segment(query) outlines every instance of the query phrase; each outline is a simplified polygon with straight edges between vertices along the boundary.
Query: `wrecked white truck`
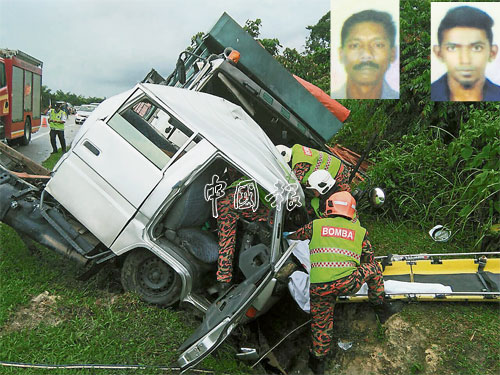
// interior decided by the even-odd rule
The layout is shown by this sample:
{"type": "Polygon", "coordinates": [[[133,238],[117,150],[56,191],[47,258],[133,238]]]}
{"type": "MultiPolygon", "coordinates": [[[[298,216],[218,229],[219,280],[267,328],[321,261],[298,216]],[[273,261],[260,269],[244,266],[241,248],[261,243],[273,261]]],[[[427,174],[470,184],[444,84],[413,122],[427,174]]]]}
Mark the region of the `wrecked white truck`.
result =
{"type": "MultiPolygon", "coordinates": [[[[343,124],[228,16],[224,14],[194,52],[183,52],[173,75],[166,79],[152,73],[133,89],[104,101],[86,120],[73,142],[71,148],[56,165],[48,181],[32,185],[0,166],[0,220],[21,234],[81,264],[89,276],[109,261],[121,268],[123,289],[136,292],[143,301],[164,306],[186,301],[205,313],[203,323],[180,348],[179,364],[183,370],[194,366],[221,344],[239,323],[264,313],[280,296],[279,273],[290,260],[293,249],[282,237],[282,233],[306,222],[303,191],[299,188],[290,199],[277,200],[271,213],[273,225],[239,222],[237,252],[234,263],[234,286],[221,296],[213,294],[218,246],[214,211],[217,192],[226,184],[229,171],[233,170],[253,181],[254,187],[274,195],[277,187],[296,183],[296,178],[277,152],[274,145],[299,143],[326,150],[325,144],[343,124]],[[239,51],[240,59],[236,64],[227,46],[239,51]],[[291,201],[298,207],[289,211],[291,201]]],[[[430,261],[427,256],[423,260],[387,258],[384,276],[400,281],[421,281],[441,271],[450,280],[447,261],[430,261]],[[435,273],[429,267],[440,268],[435,273]]],[[[476,280],[477,298],[493,300],[498,298],[497,290],[482,291],[485,278],[499,267],[492,259],[481,270],[482,283],[476,280]]],[[[470,259],[470,278],[476,278],[477,265],[470,259]]],[[[409,297],[406,289],[393,294],[409,297]]],[[[463,272],[457,272],[456,280],[464,280],[463,272]]],[[[446,298],[433,291],[431,298],[446,298]]],[[[367,296],[345,297],[357,301],[367,296]]]]}
{"type": "MultiPolygon", "coordinates": [[[[141,83],[131,90],[106,100],[86,120],[73,142],[70,150],[57,163],[48,182],[35,186],[0,167],[0,219],[19,233],[84,265],[89,274],[111,260],[121,267],[123,289],[136,292],[144,301],[166,307],[180,301],[190,303],[206,314],[203,323],[182,346],[178,362],[182,369],[194,366],[219,345],[241,321],[261,315],[278,299],[276,274],[288,262],[293,248],[281,237],[290,215],[291,199],[297,208],[294,214],[303,215],[304,196],[300,187],[292,198],[278,200],[270,215],[273,225],[240,222],[238,232],[238,253],[235,259],[235,285],[217,299],[213,292],[218,247],[214,207],[218,189],[225,184],[230,169],[252,180],[255,188],[275,195],[276,187],[297,183],[296,178],[275,149],[277,143],[301,143],[323,148],[325,143],[341,127],[341,122],[325,108],[247,34],[241,34],[237,39],[246,38],[258,47],[257,53],[267,59],[263,64],[280,72],[272,79],[261,74],[259,83],[245,76],[240,83],[227,85],[222,91],[233,94],[232,100],[244,106],[245,110],[219,95],[215,96],[193,89],[170,87],[166,84],[141,83]],[[274,83],[289,82],[281,88],[273,88],[274,83]],[[303,103],[313,106],[300,114],[303,103]]],[[[221,77],[216,68],[235,66],[222,51],[205,61],[205,70],[214,73],[210,77],[221,77]]],[[[187,80],[209,81],[203,71],[196,71],[194,67],[187,80]]],[[[180,81],[171,80],[170,84],[183,85],[180,81]]]]}
{"type": "MultiPolygon", "coordinates": [[[[122,259],[122,282],[125,289],[136,291],[144,301],[166,306],[182,301],[191,303],[207,314],[204,323],[184,345],[180,361],[182,367],[194,365],[219,344],[248,312],[250,317],[266,310],[273,301],[274,276],[286,261],[291,251],[281,237],[287,202],[283,202],[272,211],[274,226],[244,227],[240,236],[244,248],[238,259],[237,285],[214,304],[209,291],[214,284],[218,250],[217,235],[203,227],[216,228],[213,222],[212,203],[205,195],[211,184],[224,181],[227,170],[232,168],[257,182],[260,188],[272,193],[276,183],[288,184],[294,182],[294,177],[263,130],[239,107],[215,96],[161,85],[139,84],[135,89],[105,101],[88,119],[74,141],[71,150],[63,156],[54,169],[52,177],[41,191],[4,170],[0,175],[0,219],[24,235],[83,264],[90,262],[97,265],[117,257],[122,259]]],[[[303,203],[303,195],[300,189],[296,200],[303,203]]]]}

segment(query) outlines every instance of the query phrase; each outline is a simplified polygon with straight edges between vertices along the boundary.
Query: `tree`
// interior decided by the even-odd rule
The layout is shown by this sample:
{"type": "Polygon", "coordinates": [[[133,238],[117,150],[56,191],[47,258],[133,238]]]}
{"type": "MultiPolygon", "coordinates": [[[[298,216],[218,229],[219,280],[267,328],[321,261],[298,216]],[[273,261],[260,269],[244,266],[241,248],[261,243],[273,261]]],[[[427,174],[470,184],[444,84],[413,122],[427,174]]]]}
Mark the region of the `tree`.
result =
{"type": "Polygon", "coordinates": [[[243,29],[248,33],[262,45],[270,54],[274,56],[278,56],[282,46],[277,38],[266,39],[268,38],[260,39],[258,38],[260,34],[260,28],[262,25],[262,20],[258,18],[255,20],[247,20],[243,29]]]}
{"type": "Polygon", "coordinates": [[[57,90],[54,94],[51,89],[44,85],[42,85],[42,109],[44,110],[50,106],[48,105],[57,101],[62,101],[70,103],[73,105],[78,105],[94,103],[98,103],[102,102],[105,98],[93,97],[86,97],[76,94],[68,92],[64,92],[61,90],[57,90]]]}

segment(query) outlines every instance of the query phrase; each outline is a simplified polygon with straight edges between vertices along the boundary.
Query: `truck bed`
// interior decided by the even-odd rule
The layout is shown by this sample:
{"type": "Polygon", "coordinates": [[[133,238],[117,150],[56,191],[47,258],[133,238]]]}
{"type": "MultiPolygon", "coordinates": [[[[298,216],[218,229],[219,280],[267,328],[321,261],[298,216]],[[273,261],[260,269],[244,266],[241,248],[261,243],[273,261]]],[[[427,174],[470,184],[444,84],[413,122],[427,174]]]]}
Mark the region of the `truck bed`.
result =
{"type": "Polygon", "coordinates": [[[238,67],[277,98],[305,123],[309,126],[326,142],[341,129],[342,123],[312,95],[277,61],[256,41],[235,22],[228,14],[224,13],[215,25],[209,32],[201,48],[207,47],[213,53],[222,53],[227,46],[241,52],[238,67]]]}

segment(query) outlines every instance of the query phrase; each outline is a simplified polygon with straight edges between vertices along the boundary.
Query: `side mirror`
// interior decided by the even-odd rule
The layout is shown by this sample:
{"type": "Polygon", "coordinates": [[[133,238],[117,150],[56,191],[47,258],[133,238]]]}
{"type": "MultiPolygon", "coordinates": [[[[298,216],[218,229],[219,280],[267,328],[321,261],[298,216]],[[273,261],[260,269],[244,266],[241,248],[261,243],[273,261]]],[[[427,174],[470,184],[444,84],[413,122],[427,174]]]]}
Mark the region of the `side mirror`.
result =
{"type": "Polygon", "coordinates": [[[375,188],[370,191],[370,203],[373,207],[377,208],[382,207],[385,201],[385,195],[384,191],[380,188],[375,188]]]}

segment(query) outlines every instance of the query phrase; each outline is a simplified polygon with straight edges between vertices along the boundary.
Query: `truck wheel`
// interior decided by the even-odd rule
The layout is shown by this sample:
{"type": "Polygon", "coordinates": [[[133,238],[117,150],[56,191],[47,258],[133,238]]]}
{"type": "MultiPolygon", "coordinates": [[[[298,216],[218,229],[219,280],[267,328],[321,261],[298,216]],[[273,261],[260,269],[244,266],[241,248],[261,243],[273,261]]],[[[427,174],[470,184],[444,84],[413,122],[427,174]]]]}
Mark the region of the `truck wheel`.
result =
{"type": "Polygon", "coordinates": [[[147,249],[136,249],[129,253],[126,258],[123,265],[121,275],[121,281],[125,291],[129,291],[137,293],[142,300],[148,303],[164,306],[171,306],[179,301],[181,288],[181,279],[174,269],[147,249]]]}
{"type": "Polygon", "coordinates": [[[22,139],[21,140],[21,144],[23,145],[27,145],[30,143],[31,139],[31,132],[32,128],[31,127],[31,122],[29,117],[27,117],[25,122],[24,129],[24,135],[22,139]]]}

